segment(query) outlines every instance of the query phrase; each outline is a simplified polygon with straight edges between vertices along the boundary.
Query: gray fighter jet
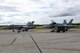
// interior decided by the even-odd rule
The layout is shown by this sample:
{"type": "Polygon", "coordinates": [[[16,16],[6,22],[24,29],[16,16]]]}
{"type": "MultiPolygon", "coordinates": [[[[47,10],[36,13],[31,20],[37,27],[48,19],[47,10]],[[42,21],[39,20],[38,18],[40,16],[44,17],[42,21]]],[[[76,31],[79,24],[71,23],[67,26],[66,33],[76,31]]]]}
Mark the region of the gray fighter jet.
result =
{"type": "Polygon", "coordinates": [[[28,22],[27,25],[13,25],[13,29],[14,27],[13,32],[15,32],[15,28],[16,29],[18,33],[22,31],[29,31],[27,30],[32,29],[36,27],[34,24],[34,21],[30,22],[28,22]]]}
{"type": "Polygon", "coordinates": [[[64,22],[60,24],[61,23],[57,23],[53,21],[52,22],[51,24],[45,25],[43,27],[52,29],[51,32],[55,31],[58,32],[63,31],[64,32],[69,30],[67,29],[70,29],[73,19],[71,19],[67,24],[66,20],[62,21],[64,22]]]}
{"type": "Polygon", "coordinates": [[[12,29],[13,32],[15,32],[15,30],[19,33],[22,31],[29,31],[27,30],[32,29],[36,27],[34,24],[34,21],[30,22],[29,22],[25,25],[13,25],[5,26],[1,26],[1,28],[5,28],[12,29]]]}

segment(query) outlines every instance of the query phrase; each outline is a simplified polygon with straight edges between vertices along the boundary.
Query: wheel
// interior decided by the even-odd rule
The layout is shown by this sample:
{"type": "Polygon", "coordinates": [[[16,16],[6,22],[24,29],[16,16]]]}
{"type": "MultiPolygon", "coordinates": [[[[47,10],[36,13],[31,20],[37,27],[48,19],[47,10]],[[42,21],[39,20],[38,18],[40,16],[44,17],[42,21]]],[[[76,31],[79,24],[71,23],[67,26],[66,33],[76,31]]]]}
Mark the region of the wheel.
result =
{"type": "Polygon", "coordinates": [[[68,29],[65,28],[63,28],[62,31],[64,32],[68,29]]]}
{"type": "Polygon", "coordinates": [[[65,30],[62,31],[65,32],[65,30]]]}
{"type": "Polygon", "coordinates": [[[58,34],[60,31],[59,27],[57,30],[58,34]]]}
{"type": "Polygon", "coordinates": [[[24,30],[27,31],[28,31],[28,29],[24,30]]]}
{"type": "Polygon", "coordinates": [[[59,34],[60,31],[60,27],[57,27],[56,30],[59,34]]]}
{"type": "Polygon", "coordinates": [[[23,32],[25,31],[23,30],[22,30],[23,32]]]}
{"type": "Polygon", "coordinates": [[[58,30],[57,32],[59,33],[61,31],[58,30]]]}
{"type": "Polygon", "coordinates": [[[65,30],[68,31],[68,29],[65,30]]]}
{"type": "Polygon", "coordinates": [[[15,32],[15,30],[11,30],[14,32],[15,32]]]}
{"type": "Polygon", "coordinates": [[[20,30],[16,31],[19,33],[20,33],[20,30]]]}

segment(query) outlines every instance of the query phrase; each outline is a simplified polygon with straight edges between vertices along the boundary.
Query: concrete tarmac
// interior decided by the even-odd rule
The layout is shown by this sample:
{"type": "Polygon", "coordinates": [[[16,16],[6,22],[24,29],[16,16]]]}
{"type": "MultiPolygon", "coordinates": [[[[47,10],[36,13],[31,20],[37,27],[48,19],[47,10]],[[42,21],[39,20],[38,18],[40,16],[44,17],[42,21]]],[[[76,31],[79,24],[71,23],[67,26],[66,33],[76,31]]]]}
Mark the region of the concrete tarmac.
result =
{"type": "Polygon", "coordinates": [[[59,33],[55,32],[50,32],[49,28],[47,31],[47,29],[45,30],[30,30],[27,32],[20,32],[22,33],[13,32],[10,30],[0,30],[0,53],[80,53],[80,29],[72,29],[64,33],[63,32],[59,33]]]}

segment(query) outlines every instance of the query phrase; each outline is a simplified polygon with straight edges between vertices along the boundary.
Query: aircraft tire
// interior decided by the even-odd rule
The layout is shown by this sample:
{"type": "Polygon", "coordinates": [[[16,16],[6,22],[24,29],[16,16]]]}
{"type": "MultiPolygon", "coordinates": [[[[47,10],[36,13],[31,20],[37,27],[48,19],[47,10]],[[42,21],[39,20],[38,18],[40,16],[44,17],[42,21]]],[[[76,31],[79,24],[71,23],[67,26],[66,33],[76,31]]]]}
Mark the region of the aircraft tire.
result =
{"type": "Polygon", "coordinates": [[[28,29],[24,30],[27,31],[28,31],[28,29]]]}
{"type": "Polygon", "coordinates": [[[59,33],[60,31],[58,28],[57,32],[59,33]]]}
{"type": "Polygon", "coordinates": [[[65,30],[68,31],[68,29],[65,30]]]}
{"type": "Polygon", "coordinates": [[[64,32],[68,29],[63,28],[62,32],[63,31],[64,32]]]}
{"type": "Polygon", "coordinates": [[[22,30],[23,32],[25,31],[23,30],[22,30]]]}
{"type": "Polygon", "coordinates": [[[64,29],[63,32],[65,32],[64,29]]]}
{"type": "Polygon", "coordinates": [[[58,32],[60,32],[60,28],[58,26],[56,29],[56,32],[60,33],[58,32]]]}
{"type": "Polygon", "coordinates": [[[16,32],[20,33],[20,29],[19,31],[16,32]]]}
{"type": "Polygon", "coordinates": [[[15,30],[12,31],[15,32],[15,30]]]}

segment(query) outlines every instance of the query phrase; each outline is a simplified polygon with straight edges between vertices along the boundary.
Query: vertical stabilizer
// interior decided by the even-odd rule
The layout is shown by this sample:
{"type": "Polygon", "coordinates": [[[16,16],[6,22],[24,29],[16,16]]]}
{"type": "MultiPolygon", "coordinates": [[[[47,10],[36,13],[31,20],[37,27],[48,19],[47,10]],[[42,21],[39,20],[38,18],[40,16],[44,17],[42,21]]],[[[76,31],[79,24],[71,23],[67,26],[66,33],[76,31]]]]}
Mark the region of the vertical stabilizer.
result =
{"type": "Polygon", "coordinates": [[[27,23],[28,26],[32,26],[34,23],[34,21],[30,22],[27,23]]]}
{"type": "Polygon", "coordinates": [[[30,22],[28,22],[27,25],[30,25],[30,22]]]}
{"type": "Polygon", "coordinates": [[[66,19],[65,21],[64,19],[63,24],[67,24],[66,19]]]}
{"type": "Polygon", "coordinates": [[[71,19],[68,24],[72,24],[73,19],[71,19]]]}

